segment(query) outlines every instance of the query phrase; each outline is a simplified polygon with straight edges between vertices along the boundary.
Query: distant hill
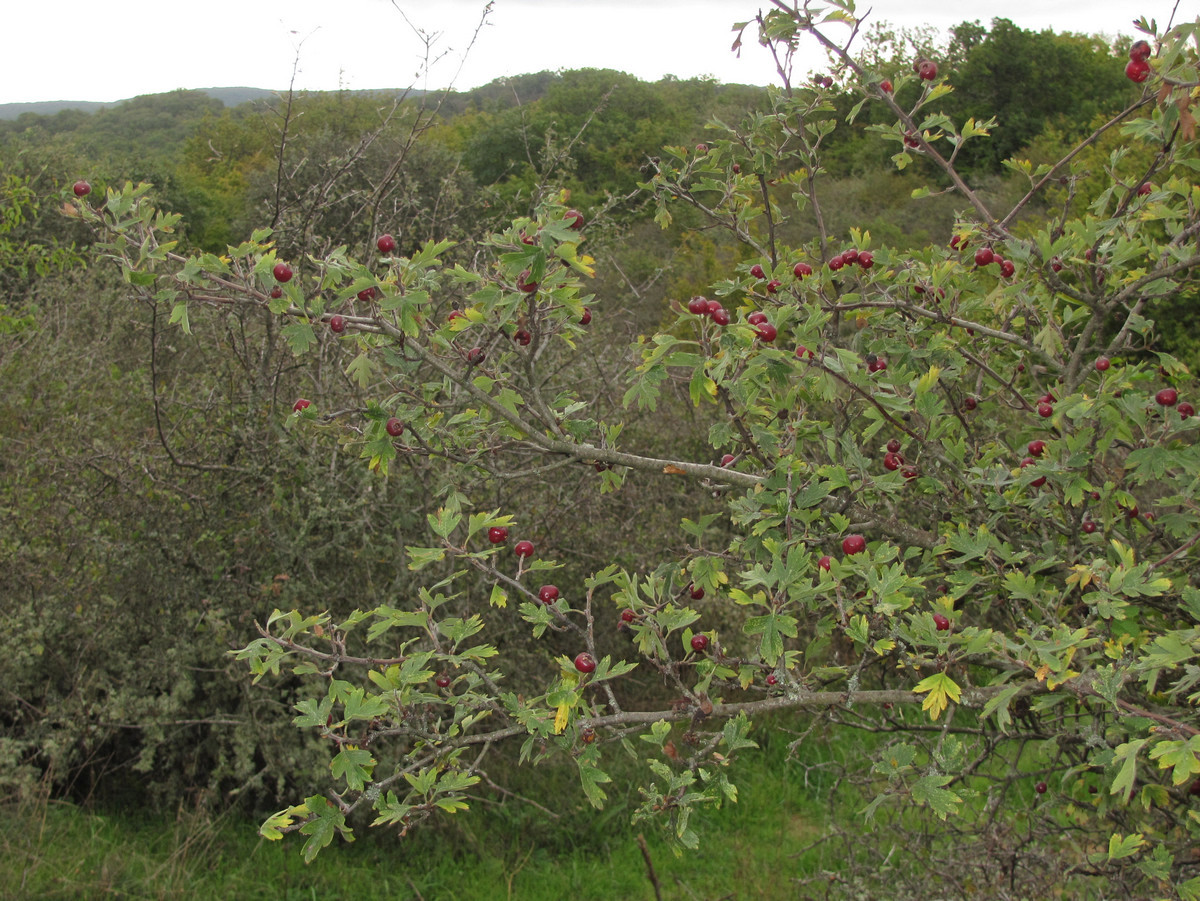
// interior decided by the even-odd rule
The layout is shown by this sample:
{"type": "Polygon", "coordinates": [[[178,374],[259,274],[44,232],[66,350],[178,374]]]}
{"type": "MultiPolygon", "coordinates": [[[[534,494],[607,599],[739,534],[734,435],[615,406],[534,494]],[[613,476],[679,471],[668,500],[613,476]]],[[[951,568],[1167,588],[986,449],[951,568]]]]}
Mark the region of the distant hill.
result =
{"type": "MultiPolygon", "coordinates": [[[[40,116],[53,116],[61,112],[71,110],[90,115],[104,109],[115,107],[143,97],[158,97],[166,94],[158,94],[107,102],[62,100],[0,104],[0,121],[13,121],[25,114],[40,116]]],[[[235,107],[248,102],[274,98],[285,92],[251,87],[216,87],[199,89],[194,92],[206,95],[221,102],[224,106],[235,107]]],[[[404,92],[400,89],[379,89],[349,92],[356,94],[399,94],[404,92]]],[[[407,93],[412,97],[426,92],[409,88],[407,93]]]]}
{"type": "MultiPolygon", "coordinates": [[[[26,113],[42,116],[51,116],[66,110],[74,110],[89,114],[128,102],[128,99],[109,102],[81,101],[65,100],[0,104],[0,121],[11,121],[26,113]]],[[[201,93],[207,94],[227,106],[236,106],[245,102],[276,96],[278,92],[264,89],[248,87],[201,88],[201,93]]]]}

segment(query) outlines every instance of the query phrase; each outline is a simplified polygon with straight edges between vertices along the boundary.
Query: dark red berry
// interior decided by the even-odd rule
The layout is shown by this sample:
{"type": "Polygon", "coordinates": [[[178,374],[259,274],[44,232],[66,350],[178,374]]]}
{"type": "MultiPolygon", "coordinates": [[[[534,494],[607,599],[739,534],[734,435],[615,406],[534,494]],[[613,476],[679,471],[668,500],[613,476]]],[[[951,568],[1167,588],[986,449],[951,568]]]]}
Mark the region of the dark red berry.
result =
{"type": "Polygon", "coordinates": [[[402,435],[405,429],[405,424],[398,418],[393,417],[388,419],[385,425],[385,431],[392,437],[398,437],[402,435]]]}
{"type": "Polygon", "coordinates": [[[488,530],[488,538],[490,543],[495,544],[500,544],[506,542],[508,535],[508,529],[504,527],[490,527],[488,530]]]}
{"type": "Polygon", "coordinates": [[[551,604],[560,597],[560,592],[556,585],[549,584],[541,587],[538,593],[539,600],[544,604],[551,604]]]}
{"type": "Polygon", "coordinates": [[[596,661],[592,655],[586,652],[582,652],[575,657],[574,662],[574,666],[580,673],[589,674],[595,671],[597,665],[596,661]]]}
{"type": "Polygon", "coordinates": [[[690,643],[693,650],[697,652],[702,652],[707,649],[709,642],[708,637],[702,633],[693,636],[690,643]]]}
{"type": "Polygon", "coordinates": [[[514,552],[517,556],[527,558],[533,555],[534,551],[534,547],[533,543],[527,540],[521,540],[514,547],[514,552]]]}

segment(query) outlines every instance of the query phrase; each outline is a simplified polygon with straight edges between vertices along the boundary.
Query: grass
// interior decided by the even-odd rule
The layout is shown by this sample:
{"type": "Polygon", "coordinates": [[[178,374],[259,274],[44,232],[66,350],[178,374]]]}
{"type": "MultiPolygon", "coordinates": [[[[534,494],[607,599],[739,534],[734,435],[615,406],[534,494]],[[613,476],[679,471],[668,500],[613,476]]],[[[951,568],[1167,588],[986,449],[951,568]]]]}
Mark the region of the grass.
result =
{"type": "MultiPolygon", "coordinates": [[[[639,839],[642,834],[664,899],[797,898],[794,878],[830,864],[819,840],[826,828],[833,777],[826,767],[846,751],[810,742],[804,745],[805,762],[787,759],[785,734],[763,729],[764,752],[748,754],[733,771],[741,800],[703,817],[700,852],[675,855],[653,823],[629,824],[637,799],[635,783],[614,777],[609,806],[602,812],[587,807],[570,771],[522,770],[525,791],[543,783],[538,799],[561,798],[568,802],[556,819],[520,802],[475,805],[474,809],[398,840],[395,835],[361,827],[353,844],[336,841],[309,866],[302,862],[298,835],[273,843],[258,838],[255,821],[181,808],[173,817],[92,811],[59,802],[0,808],[0,897],[166,899],[222,897],[233,899],[465,899],[655,899],[639,839]]],[[[852,820],[859,803],[850,801],[836,805],[852,820]]]]}

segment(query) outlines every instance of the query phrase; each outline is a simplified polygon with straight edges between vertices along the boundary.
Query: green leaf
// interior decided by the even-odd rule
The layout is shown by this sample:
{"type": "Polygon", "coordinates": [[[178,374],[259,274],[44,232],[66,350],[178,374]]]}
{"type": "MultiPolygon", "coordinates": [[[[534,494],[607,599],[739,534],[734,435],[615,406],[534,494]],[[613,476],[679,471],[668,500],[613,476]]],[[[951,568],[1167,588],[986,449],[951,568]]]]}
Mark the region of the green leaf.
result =
{"type": "Polygon", "coordinates": [[[351,790],[362,790],[370,778],[376,762],[369,752],[364,749],[359,749],[346,745],[333,759],[330,765],[334,777],[344,779],[351,790]]]}
{"type": "Polygon", "coordinates": [[[294,321],[285,326],[281,330],[281,335],[287,342],[295,355],[301,355],[318,342],[311,326],[308,322],[294,321]]]}
{"type": "Polygon", "coordinates": [[[579,772],[584,793],[591,805],[598,809],[602,809],[607,798],[606,793],[598,786],[613,781],[607,774],[581,757],[579,761],[579,772]]]}
{"type": "Polygon", "coordinates": [[[1136,833],[1123,837],[1119,834],[1113,834],[1110,838],[1108,853],[1108,861],[1125,858],[1137,853],[1145,844],[1144,836],[1140,833],[1136,833]]]}
{"type": "Polygon", "coordinates": [[[305,862],[310,863],[322,849],[329,845],[335,833],[340,833],[344,840],[350,842],[354,840],[352,830],[345,826],[345,818],[339,809],[322,796],[313,796],[305,799],[305,806],[312,818],[301,827],[300,832],[310,837],[303,847],[302,851],[305,862]]]}
{"type": "Polygon", "coordinates": [[[961,804],[962,800],[955,792],[944,787],[953,777],[949,775],[942,775],[930,774],[923,777],[912,786],[911,793],[913,800],[920,804],[929,806],[942,820],[946,819],[947,815],[958,811],[957,805],[961,804]]]}

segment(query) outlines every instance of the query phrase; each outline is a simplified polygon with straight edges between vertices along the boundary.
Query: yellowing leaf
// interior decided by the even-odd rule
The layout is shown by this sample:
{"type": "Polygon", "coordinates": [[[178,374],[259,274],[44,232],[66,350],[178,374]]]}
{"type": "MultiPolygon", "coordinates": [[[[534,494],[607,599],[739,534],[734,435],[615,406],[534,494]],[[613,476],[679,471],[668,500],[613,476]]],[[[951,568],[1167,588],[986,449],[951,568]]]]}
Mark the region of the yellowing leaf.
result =
{"type": "Polygon", "coordinates": [[[924,375],[919,380],[916,387],[916,394],[921,395],[927,393],[936,385],[940,376],[941,369],[936,366],[931,366],[930,370],[924,375]]]}
{"type": "Polygon", "coordinates": [[[946,708],[951,700],[956,702],[960,701],[961,689],[946,673],[938,673],[924,679],[912,689],[915,694],[929,692],[921,708],[930,712],[931,720],[936,720],[946,708]]]}
{"type": "Polygon", "coordinates": [[[1043,664],[1035,673],[1036,679],[1040,682],[1045,681],[1050,671],[1050,666],[1047,664],[1043,664]]]}
{"type": "Polygon", "coordinates": [[[571,705],[567,704],[560,704],[557,708],[554,726],[554,730],[555,734],[562,734],[568,722],[571,705]]]}

